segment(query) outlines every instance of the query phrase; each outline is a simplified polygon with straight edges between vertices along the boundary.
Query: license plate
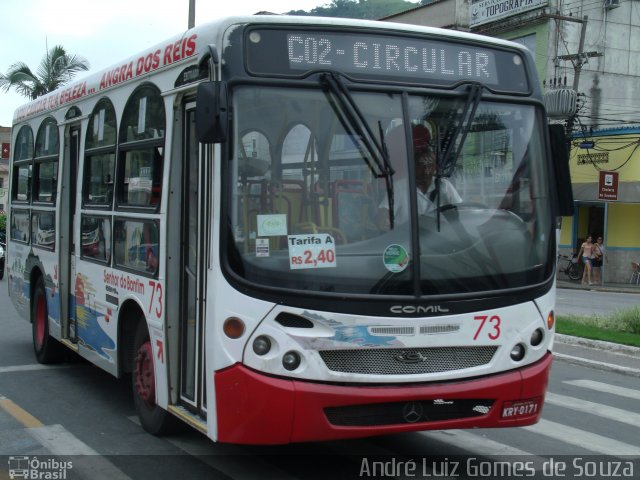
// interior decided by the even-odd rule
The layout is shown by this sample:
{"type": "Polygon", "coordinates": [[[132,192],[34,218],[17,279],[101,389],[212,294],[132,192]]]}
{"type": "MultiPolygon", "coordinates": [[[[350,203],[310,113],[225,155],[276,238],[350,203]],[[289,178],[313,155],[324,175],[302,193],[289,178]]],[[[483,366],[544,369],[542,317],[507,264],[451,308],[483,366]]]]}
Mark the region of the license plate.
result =
{"type": "Polygon", "coordinates": [[[539,412],[541,401],[541,397],[519,401],[505,402],[503,405],[502,414],[502,418],[508,418],[525,417],[537,414],[539,412]]]}

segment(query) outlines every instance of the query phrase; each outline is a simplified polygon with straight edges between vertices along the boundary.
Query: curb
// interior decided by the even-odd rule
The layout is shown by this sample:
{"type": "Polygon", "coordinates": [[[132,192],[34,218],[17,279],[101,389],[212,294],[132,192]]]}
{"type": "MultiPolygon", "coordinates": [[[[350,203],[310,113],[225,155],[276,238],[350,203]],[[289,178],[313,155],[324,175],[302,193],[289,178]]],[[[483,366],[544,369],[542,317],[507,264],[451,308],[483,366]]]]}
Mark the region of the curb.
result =
{"type": "Polygon", "coordinates": [[[555,340],[563,344],[579,346],[612,352],[617,354],[640,358],[640,347],[636,347],[609,342],[589,339],[556,333],[555,336],[555,340]]]}
{"type": "MultiPolygon", "coordinates": [[[[583,338],[560,334],[555,334],[555,341],[561,344],[577,346],[598,350],[606,351],[623,357],[640,358],[640,348],[608,342],[583,338]]],[[[601,370],[618,373],[639,378],[640,378],[640,369],[633,368],[611,363],[603,362],[581,357],[555,352],[553,352],[554,357],[567,363],[594,368],[601,370]]]]}
{"type": "Polygon", "coordinates": [[[582,285],[579,283],[575,283],[564,281],[559,281],[556,285],[557,289],[579,290],[588,291],[595,291],[613,293],[619,293],[640,294],[640,287],[626,286],[625,284],[607,285],[582,285]]]}
{"type": "Polygon", "coordinates": [[[592,360],[584,358],[553,352],[553,356],[558,360],[575,365],[584,366],[606,371],[617,373],[640,378],[640,370],[628,367],[602,362],[592,360]]]}

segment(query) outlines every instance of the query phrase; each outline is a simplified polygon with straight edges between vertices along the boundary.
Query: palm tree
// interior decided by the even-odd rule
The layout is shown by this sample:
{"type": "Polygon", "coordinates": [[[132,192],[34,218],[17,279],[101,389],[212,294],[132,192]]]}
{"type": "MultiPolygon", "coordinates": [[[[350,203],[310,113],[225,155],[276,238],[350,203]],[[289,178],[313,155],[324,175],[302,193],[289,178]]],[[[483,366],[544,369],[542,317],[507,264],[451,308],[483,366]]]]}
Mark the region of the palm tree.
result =
{"type": "Polygon", "coordinates": [[[0,88],[6,91],[13,87],[17,92],[30,99],[34,99],[52,91],[69,82],[80,71],[85,71],[89,69],[89,62],[84,58],[80,56],[67,54],[63,46],[57,45],[50,49],[40,63],[35,75],[24,62],[17,62],[10,67],[6,74],[0,73],[0,88]]]}

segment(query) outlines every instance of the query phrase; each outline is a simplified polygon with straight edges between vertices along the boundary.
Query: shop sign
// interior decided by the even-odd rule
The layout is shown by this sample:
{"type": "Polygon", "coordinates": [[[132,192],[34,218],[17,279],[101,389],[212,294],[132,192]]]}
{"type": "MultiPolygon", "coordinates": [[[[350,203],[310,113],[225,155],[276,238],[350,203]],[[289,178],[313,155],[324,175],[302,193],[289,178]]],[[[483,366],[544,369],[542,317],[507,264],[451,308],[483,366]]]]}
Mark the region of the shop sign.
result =
{"type": "Polygon", "coordinates": [[[603,200],[614,201],[618,199],[618,172],[613,172],[599,171],[598,199],[603,200]]]}
{"type": "Polygon", "coordinates": [[[508,17],[528,11],[543,7],[548,5],[548,0],[472,0],[470,11],[470,19],[469,24],[471,28],[503,18],[508,17]]]}

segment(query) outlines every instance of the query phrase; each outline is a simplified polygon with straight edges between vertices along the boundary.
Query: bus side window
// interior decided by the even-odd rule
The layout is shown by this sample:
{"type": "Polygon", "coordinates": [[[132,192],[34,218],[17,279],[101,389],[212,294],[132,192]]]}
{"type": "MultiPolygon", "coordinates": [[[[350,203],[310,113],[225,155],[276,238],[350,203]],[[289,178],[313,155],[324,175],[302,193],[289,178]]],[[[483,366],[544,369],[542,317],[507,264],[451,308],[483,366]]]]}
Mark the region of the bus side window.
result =
{"type": "Polygon", "coordinates": [[[85,204],[107,208],[111,207],[114,191],[113,177],[115,166],[116,134],[116,120],[115,109],[107,98],[99,100],[91,115],[87,133],[85,151],[85,169],[83,185],[83,200],[85,204]]]}
{"type": "Polygon", "coordinates": [[[157,274],[159,266],[159,231],[157,222],[153,221],[143,221],[116,219],[114,223],[114,256],[116,265],[129,269],[138,271],[153,275],[157,274]]]}
{"type": "Polygon", "coordinates": [[[11,211],[11,230],[10,235],[11,239],[21,242],[27,243],[29,240],[30,225],[29,216],[29,210],[15,210],[15,209],[11,211]]]}
{"type": "Polygon", "coordinates": [[[12,199],[19,202],[29,202],[31,198],[32,168],[32,162],[34,151],[33,132],[29,126],[23,126],[19,131],[13,148],[14,152],[14,164],[12,192],[12,199]]]}
{"type": "Polygon", "coordinates": [[[54,118],[49,117],[42,122],[37,134],[35,148],[35,165],[33,179],[33,201],[52,203],[56,201],[58,173],[59,140],[57,123],[54,118]]]}
{"type": "Polygon", "coordinates": [[[165,125],[166,120],[163,100],[156,87],[146,84],[137,89],[128,99],[123,115],[119,141],[122,146],[120,151],[118,168],[117,187],[118,192],[117,205],[125,207],[159,207],[161,199],[161,189],[164,159],[165,125]]]}
{"type": "Polygon", "coordinates": [[[107,263],[110,261],[111,237],[111,222],[108,217],[92,216],[88,216],[82,215],[81,226],[82,256],[107,263]]]}

